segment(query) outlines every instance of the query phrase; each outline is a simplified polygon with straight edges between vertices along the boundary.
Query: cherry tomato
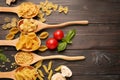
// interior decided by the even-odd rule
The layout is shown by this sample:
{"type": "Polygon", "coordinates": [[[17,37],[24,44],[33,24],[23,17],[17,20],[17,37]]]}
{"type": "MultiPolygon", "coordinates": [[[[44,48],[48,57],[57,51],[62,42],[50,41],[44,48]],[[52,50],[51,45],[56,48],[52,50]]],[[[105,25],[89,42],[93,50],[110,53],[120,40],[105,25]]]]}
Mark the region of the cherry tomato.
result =
{"type": "Polygon", "coordinates": [[[53,34],[54,38],[57,40],[61,40],[64,36],[64,32],[61,30],[56,30],[53,34]]]}
{"type": "Polygon", "coordinates": [[[46,46],[50,49],[55,49],[58,45],[58,41],[54,38],[49,38],[46,42],[46,46]]]}

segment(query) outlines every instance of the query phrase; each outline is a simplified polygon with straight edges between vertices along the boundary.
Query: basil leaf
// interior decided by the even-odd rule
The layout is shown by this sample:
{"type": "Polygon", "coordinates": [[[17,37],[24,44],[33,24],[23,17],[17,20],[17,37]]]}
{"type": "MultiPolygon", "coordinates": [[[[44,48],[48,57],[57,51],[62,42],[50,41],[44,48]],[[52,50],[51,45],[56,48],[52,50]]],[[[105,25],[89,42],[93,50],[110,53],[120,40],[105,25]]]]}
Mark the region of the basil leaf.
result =
{"type": "Polygon", "coordinates": [[[59,43],[59,44],[57,48],[58,52],[65,50],[67,46],[67,43],[66,42],[63,42],[59,43]]]}
{"type": "Polygon", "coordinates": [[[70,40],[68,41],[66,42],[70,44],[72,43],[72,40],[70,40]]]}
{"type": "Polygon", "coordinates": [[[67,42],[65,38],[62,39],[63,42],[67,42]]]}
{"type": "Polygon", "coordinates": [[[4,54],[0,53],[0,60],[5,62],[6,60],[7,62],[7,58],[4,54]]]}
{"type": "Polygon", "coordinates": [[[65,40],[68,42],[66,43],[71,43],[71,39],[75,36],[76,32],[76,30],[72,29],[74,30],[70,30],[67,34],[65,38],[65,40]]]}

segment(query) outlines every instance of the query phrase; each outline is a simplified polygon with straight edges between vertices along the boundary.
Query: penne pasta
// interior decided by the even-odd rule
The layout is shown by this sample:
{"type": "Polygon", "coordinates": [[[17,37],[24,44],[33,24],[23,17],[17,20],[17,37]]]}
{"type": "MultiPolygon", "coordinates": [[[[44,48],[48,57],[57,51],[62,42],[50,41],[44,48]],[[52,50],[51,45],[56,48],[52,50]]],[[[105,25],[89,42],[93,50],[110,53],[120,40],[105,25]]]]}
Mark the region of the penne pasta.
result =
{"type": "Polygon", "coordinates": [[[39,69],[38,68],[38,72],[41,77],[44,77],[43,72],[39,69]]]}
{"type": "Polygon", "coordinates": [[[48,75],[48,80],[51,80],[51,78],[53,74],[53,70],[50,70],[50,73],[48,75]]]}
{"type": "Polygon", "coordinates": [[[50,61],[49,60],[48,67],[48,71],[50,71],[52,67],[52,63],[54,62],[50,61]]]}
{"type": "Polygon", "coordinates": [[[60,71],[61,70],[61,66],[63,65],[58,66],[56,69],[55,67],[55,71],[60,71]]]}
{"type": "Polygon", "coordinates": [[[49,72],[46,65],[42,65],[43,68],[46,73],[50,73],[49,72]]]}
{"type": "Polygon", "coordinates": [[[41,60],[37,62],[34,66],[36,69],[40,68],[42,66],[42,62],[44,61],[41,60]]]}

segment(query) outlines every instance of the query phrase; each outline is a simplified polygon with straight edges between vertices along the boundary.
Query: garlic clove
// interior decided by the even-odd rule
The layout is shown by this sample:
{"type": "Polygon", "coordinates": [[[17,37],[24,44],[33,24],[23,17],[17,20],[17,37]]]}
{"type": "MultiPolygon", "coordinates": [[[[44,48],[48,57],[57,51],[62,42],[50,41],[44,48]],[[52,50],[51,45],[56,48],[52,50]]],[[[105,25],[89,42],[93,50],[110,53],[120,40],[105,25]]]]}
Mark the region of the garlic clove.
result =
{"type": "Polygon", "coordinates": [[[53,74],[53,76],[51,78],[51,80],[66,80],[65,76],[64,78],[61,73],[57,73],[53,74]]]}
{"type": "Polygon", "coordinates": [[[10,5],[11,3],[17,1],[15,0],[6,0],[6,4],[10,5]]]}
{"type": "Polygon", "coordinates": [[[67,66],[63,65],[62,67],[61,65],[61,73],[63,77],[71,77],[72,76],[72,72],[67,66]]]}

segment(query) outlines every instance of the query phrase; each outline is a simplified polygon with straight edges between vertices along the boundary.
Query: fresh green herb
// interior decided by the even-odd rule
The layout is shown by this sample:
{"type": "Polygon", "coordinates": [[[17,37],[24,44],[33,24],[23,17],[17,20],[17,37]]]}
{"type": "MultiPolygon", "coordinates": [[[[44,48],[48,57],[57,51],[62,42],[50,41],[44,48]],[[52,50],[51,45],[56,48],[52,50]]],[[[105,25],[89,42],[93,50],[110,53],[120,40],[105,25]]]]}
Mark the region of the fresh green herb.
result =
{"type": "Polygon", "coordinates": [[[0,50],[0,60],[6,62],[7,61],[7,57],[4,55],[2,50],[0,50]]]}
{"type": "Polygon", "coordinates": [[[67,44],[66,42],[60,42],[58,45],[57,49],[59,50],[57,51],[63,51],[65,48],[66,50],[67,44]]]}
{"type": "Polygon", "coordinates": [[[76,30],[72,29],[74,30],[70,30],[67,34],[64,39],[67,43],[72,43],[71,39],[72,41],[72,39],[75,35],[76,34],[76,30]]]}
{"type": "Polygon", "coordinates": [[[74,30],[70,30],[62,40],[59,44],[57,48],[58,52],[63,51],[65,48],[66,50],[67,44],[71,44],[72,42],[73,37],[76,35],[76,30],[72,29],[74,30]]]}

